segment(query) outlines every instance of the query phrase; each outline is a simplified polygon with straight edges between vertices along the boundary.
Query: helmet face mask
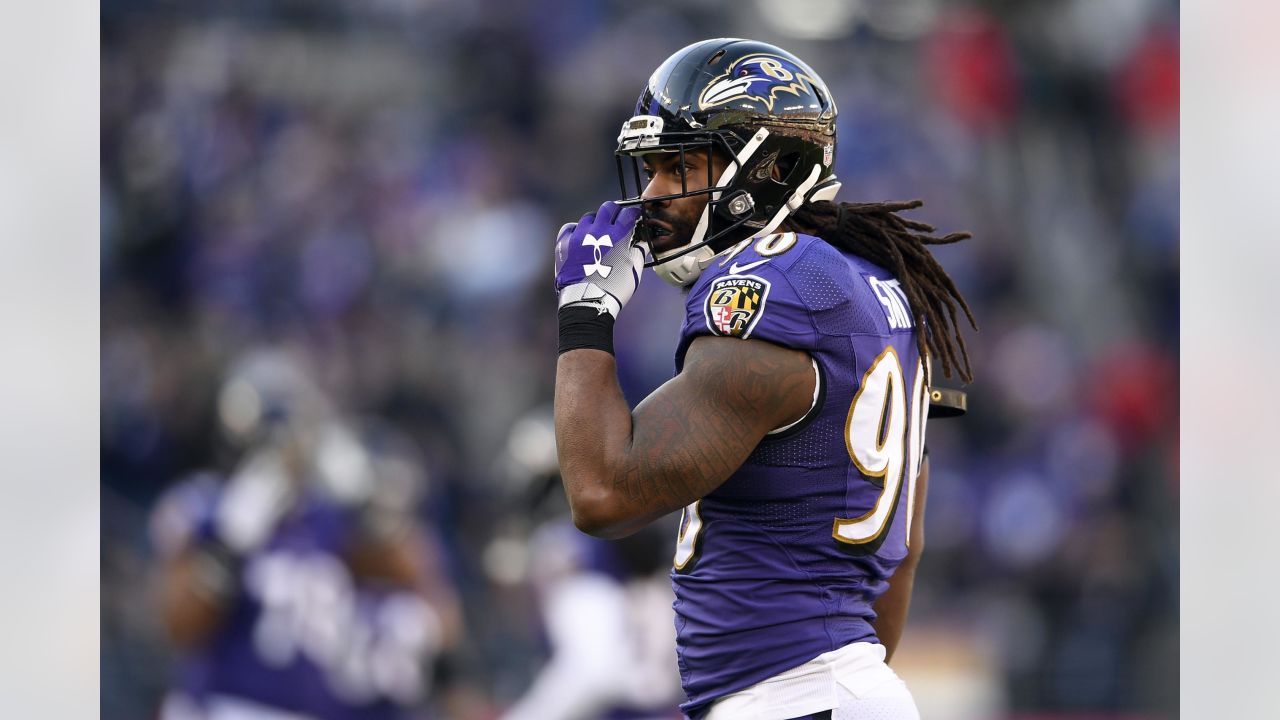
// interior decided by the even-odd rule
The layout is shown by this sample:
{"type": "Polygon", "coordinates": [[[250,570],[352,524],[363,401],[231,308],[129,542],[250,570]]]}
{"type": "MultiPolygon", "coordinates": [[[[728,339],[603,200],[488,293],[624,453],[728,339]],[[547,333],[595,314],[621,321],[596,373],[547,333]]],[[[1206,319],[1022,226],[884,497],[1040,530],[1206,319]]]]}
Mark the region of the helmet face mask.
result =
{"type": "Polygon", "coordinates": [[[662,248],[655,237],[647,236],[653,229],[642,222],[637,236],[648,241],[653,258],[645,266],[658,268],[659,275],[678,285],[684,285],[695,265],[687,265],[697,260],[705,261],[716,255],[711,247],[721,238],[750,221],[752,208],[750,196],[741,190],[725,192],[725,188],[742,168],[730,140],[721,132],[707,133],[671,133],[657,149],[616,155],[624,199],[618,205],[645,205],[646,219],[658,219],[654,208],[688,198],[707,198],[699,214],[685,220],[685,241],[675,247],[662,248]],[[666,194],[643,196],[647,183],[640,168],[659,153],[667,163],[675,162],[680,180],[680,191],[666,194]],[[688,158],[696,156],[706,172],[690,170],[688,158]],[[712,217],[721,221],[714,232],[707,232],[712,217]],[[717,165],[724,166],[717,174],[717,165]],[[682,259],[681,265],[673,262],[682,259]]]}
{"type": "Polygon", "coordinates": [[[824,82],[801,61],[780,48],[752,41],[719,39],[692,44],[671,56],[653,73],[637,104],[635,115],[623,124],[616,152],[623,205],[665,202],[706,195],[708,200],[691,238],[682,245],[655,253],[649,264],[666,280],[680,286],[690,285],[717,254],[747,238],[770,233],[799,205],[814,199],[830,199],[838,186],[833,173],[836,109],[824,82]],[[716,180],[708,162],[706,182],[691,190],[682,171],[681,192],[645,197],[640,171],[642,157],[651,153],[679,153],[682,170],[687,153],[706,150],[728,161],[716,180]]]}
{"type": "Polygon", "coordinates": [[[647,182],[642,175],[642,159],[647,155],[659,153],[673,155],[678,154],[681,168],[686,166],[686,156],[692,152],[705,151],[709,154],[718,150],[732,158],[732,153],[724,139],[718,135],[711,135],[704,133],[667,133],[668,136],[680,135],[690,137],[663,137],[663,144],[652,150],[637,149],[617,152],[615,156],[618,168],[620,187],[623,199],[618,202],[622,205],[636,205],[648,202],[659,202],[712,193],[716,190],[711,164],[707,163],[706,183],[703,188],[691,191],[687,188],[686,174],[682,172],[682,187],[680,193],[641,198],[647,182]]]}

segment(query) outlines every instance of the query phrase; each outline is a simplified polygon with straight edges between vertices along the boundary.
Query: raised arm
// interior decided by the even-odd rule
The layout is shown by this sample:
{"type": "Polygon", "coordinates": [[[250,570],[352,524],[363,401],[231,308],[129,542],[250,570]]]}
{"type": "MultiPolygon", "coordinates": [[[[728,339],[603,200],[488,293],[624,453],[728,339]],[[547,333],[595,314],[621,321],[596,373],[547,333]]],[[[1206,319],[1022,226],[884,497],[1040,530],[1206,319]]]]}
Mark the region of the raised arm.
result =
{"type": "Polygon", "coordinates": [[[555,395],[556,436],[562,475],[576,525],[585,532],[604,537],[620,537],[711,492],[737,470],[768,431],[797,420],[809,410],[816,380],[808,354],[761,341],[707,336],[694,340],[687,353],[683,371],[648,397],[632,413],[618,385],[614,356],[599,350],[572,350],[559,356],[555,395]]]}
{"type": "Polygon", "coordinates": [[[739,467],[767,432],[804,416],[811,403],[816,380],[807,354],[762,341],[707,336],[696,339],[687,351],[682,372],[651,395],[632,413],[619,387],[612,343],[614,321],[640,281],[645,246],[633,238],[639,210],[610,202],[561,229],[556,244],[556,286],[559,297],[559,354],[555,394],[555,420],[560,469],[577,527],[603,537],[621,537],[666,514],[699,499],[717,487],[739,467]]]}

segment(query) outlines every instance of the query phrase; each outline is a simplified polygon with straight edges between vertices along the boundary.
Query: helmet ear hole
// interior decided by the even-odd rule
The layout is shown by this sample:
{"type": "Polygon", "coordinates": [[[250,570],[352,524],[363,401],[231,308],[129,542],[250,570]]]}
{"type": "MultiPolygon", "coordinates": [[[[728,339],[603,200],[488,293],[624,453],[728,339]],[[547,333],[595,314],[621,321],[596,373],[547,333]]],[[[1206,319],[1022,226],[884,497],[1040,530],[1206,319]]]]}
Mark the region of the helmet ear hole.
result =
{"type": "Polygon", "coordinates": [[[783,184],[787,184],[792,181],[792,177],[799,163],[801,155],[797,152],[793,152],[782,156],[776,161],[774,180],[783,184]]]}

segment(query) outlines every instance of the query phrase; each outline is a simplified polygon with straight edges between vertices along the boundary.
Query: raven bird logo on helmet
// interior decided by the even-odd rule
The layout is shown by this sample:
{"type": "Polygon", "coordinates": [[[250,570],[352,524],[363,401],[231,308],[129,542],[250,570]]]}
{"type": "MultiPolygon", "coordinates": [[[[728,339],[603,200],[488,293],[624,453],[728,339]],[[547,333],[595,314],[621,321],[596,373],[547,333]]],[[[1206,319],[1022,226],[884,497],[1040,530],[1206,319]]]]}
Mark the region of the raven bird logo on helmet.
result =
{"type": "Polygon", "coordinates": [[[810,201],[833,199],[839,187],[832,168],[836,139],[836,106],[823,80],[800,59],[780,48],[756,41],[733,39],[714,39],[695,43],[675,53],[653,72],[632,117],[623,124],[615,154],[624,198],[618,204],[627,205],[704,195],[709,199],[690,239],[681,246],[658,253],[646,265],[677,287],[691,285],[717,254],[747,238],[772,233],[793,210],[810,201]],[[642,198],[641,158],[648,153],[681,153],[704,149],[722,155],[729,163],[719,178],[708,177],[708,187],[658,197],[642,198]]]}
{"type": "MultiPolygon", "coordinates": [[[[722,75],[717,78],[702,91],[699,98],[699,107],[703,109],[727,104],[739,99],[759,103],[764,106],[766,112],[772,112],[779,91],[789,93],[799,102],[804,102],[807,95],[812,95],[814,80],[803,70],[783,57],[766,54],[746,56],[736,62],[722,75]]],[[[820,109],[817,102],[809,102],[810,109],[820,109]]]]}

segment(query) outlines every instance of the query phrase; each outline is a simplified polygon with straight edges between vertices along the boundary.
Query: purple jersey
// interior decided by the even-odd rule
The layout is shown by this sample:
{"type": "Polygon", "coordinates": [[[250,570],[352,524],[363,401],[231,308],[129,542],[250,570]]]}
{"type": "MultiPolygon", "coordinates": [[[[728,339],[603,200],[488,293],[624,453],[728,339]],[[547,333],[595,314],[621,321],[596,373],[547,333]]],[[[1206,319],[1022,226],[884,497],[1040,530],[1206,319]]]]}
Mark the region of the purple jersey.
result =
{"type": "MultiPolygon", "coordinates": [[[[423,670],[436,634],[435,616],[415,594],[357,584],[340,556],[353,526],[349,511],[312,495],[280,523],[264,547],[244,557],[238,591],[222,629],[206,646],[180,659],[175,689],[202,707],[221,698],[247,702],[319,720],[402,720],[417,716],[408,709],[417,705],[424,687],[423,670]]],[[[157,507],[154,525],[167,535],[158,543],[162,552],[177,552],[204,532],[219,498],[221,485],[210,476],[174,487],[157,507]]]]}
{"type": "Polygon", "coordinates": [[[856,641],[876,642],[872,607],[906,553],[912,493],[923,443],[926,388],[910,308],[896,280],[886,270],[810,236],[782,233],[755,240],[708,267],[687,295],[686,317],[675,359],[679,371],[690,344],[702,334],[763,340],[809,353],[819,379],[813,407],[797,424],[771,432],[727,482],[683,511],[673,573],[679,665],[688,701],[681,708],[693,718],[703,714],[712,701],[856,641]]]}

